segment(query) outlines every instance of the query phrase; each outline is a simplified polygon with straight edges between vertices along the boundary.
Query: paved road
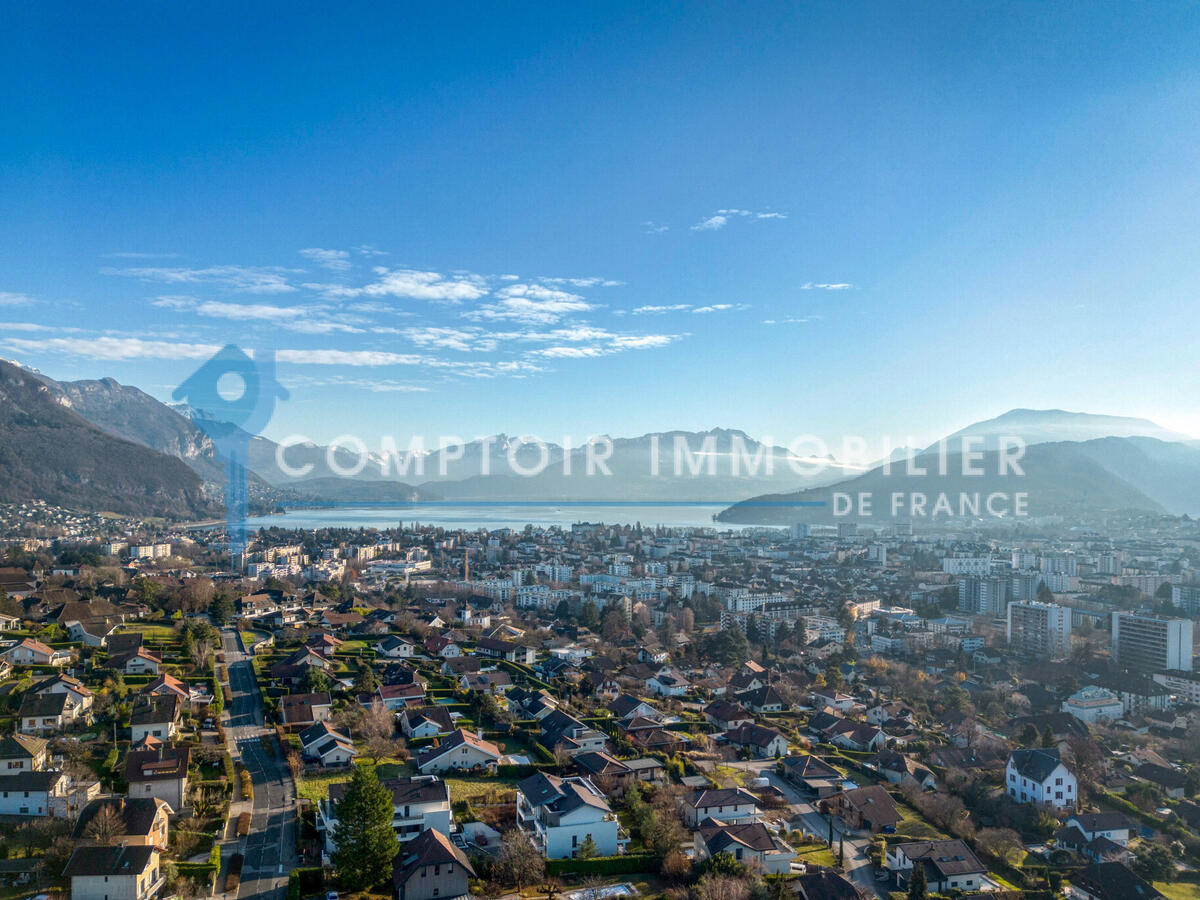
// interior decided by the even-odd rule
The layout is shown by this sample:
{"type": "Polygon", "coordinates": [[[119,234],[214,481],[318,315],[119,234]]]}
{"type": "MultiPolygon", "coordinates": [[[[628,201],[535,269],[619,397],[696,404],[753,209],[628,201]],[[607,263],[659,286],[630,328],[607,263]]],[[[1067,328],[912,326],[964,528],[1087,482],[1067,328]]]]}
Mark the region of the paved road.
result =
{"type": "Polygon", "coordinates": [[[226,730],[250,775],[253,786],[253,808],[250,834],[244,841],[245,862],[237,900],[256,898],[283,899],[290,870],[297,865],[295,841],[296,827],[296,801],[295,786],[276,744],[276,755],[272,756],[263,749],[261,735],[274,735],[264,725],[261,697],[246,653],[235,629],[222,629],[223,645],[233,699],[227,712],[226,730]]]}
{"type": "MultiPolygon", "coordinates": [[[[727,763],[732,766],[754,772],[756,776],[767,777],[772,786],[780,790],[787,799],[793,812],[801,817],[808,832],[823,840],[828,838],[830,817],[820,813],[813,804],[803,797],[792,784],[775,774],[775,760],[752,760],[727,763]]],[[[870,838],[857,836],[847,833],[845,839],[845,854],[844,869],[846,874],[855,884],[865,888],[877,897],[885,898],[889,882],[876,880],[869,856],[870,838]]],[[[839,839],[843,833],[840,822],[834,819],[834,851],[836,856],[839,839]]]]}

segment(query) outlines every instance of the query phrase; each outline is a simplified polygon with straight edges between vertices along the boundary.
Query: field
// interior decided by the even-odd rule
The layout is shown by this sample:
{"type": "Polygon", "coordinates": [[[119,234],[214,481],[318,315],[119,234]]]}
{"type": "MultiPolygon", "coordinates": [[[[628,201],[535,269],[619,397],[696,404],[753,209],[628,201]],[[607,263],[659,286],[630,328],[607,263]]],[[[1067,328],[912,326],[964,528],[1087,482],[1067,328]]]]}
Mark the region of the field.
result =
{"type": "Polygon", "coordinates": [[[136,623],[131,623],[122,627],[121,631],[125,633],[140,632],[146,640],[168,642],[174,639],[175,631],[173,627],[158,624],[136,623]]]}
{"type": "Polygon", "coordinates": [[[1170,900],[1200,900],[1200,885],[1188,882],[1167,883],[1163,882],[1154,882],[1153,886],[1170,900]]]}
{"type": "MultiPolygon", "coordinates": [[[[297,795],[314,803],[322,801],[327,798],[330,785],[349,781],[352,773],[348,767],[324,771],[315,771],[302,774],[297,783],[297,795]]],[[[397,761],[385,762],[379,764],[376,770],[381,780],[411,773],[409,765],[397,761]]],[[[367,761],[361,764],[369,767],[371,762],[367,761]]]]}
{"type": "Polygon", "coordinates": [[[796,862],[814,864],[826,867],[833,867],[836,863],[835,853],[822,843],[810,843],[796,849],[796,862]]]}
{"type": "Polygon", "coordinates": [[[502,801],[506,795],[511,799],[517,781],[513,779],[489,778],[474,778],[468,779],[449,777],[445,779],[449,786],[452,803],[467,800],[473,801],[494,796],[497,801],[502,801]]]}

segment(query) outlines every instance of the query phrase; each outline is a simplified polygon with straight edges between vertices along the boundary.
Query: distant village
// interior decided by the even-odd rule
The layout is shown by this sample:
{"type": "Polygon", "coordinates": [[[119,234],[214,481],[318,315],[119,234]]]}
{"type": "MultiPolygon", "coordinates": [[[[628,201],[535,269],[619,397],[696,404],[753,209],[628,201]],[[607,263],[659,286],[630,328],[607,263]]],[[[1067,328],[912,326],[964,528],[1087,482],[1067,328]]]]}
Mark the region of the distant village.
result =
{"type": "Polygon", "coordinates": [[[221,530],[80,515],[40,504],[0,507],[0,900],[59,894],[86,900],[255,895],[282,888],[290,898],[359,896],[425,900],[459,897],[706,900],[971,897],[1115,899],[1200,896],[1200,672],[1194,669],[1193,627],[1200,610],[1200,526],[1184,517],[1128,516],[1084,528],[1053,521],[992,528],[893,524],[722,531],[577,523],[571,527],[453,531],[414,523],[381,530],[264,531],[233,561],[221,530]]]}

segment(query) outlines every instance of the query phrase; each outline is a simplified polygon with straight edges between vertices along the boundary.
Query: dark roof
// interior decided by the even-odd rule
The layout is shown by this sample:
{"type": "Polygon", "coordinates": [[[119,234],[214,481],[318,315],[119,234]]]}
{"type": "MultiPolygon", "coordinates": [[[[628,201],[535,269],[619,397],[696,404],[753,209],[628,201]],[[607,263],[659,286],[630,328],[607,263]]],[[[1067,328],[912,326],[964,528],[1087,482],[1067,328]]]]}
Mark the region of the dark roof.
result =
{"type": "Polygon", "coordinates": [[[539,772],[518,783],[517,790],[524,795],[532,806],[543,806],[556,813],[565,813],[583,806],[590,806],[598,809],[609,810],[608,804],[601,795],[594,794],[581,784],[582,779],[565,779],[539,772]]]}
{"type": "Polygon", "coordinates": [[[757,798],[752,794],[740,788],[704,789],[695,793],[686,801],[696,809],[726,806],[734,806],[747,803],[757,805],[757,798]]]}
{"type": "Polygon", "coordinates": [[[615,776],[629,774],[630,768],[607,753],[595,751],[589,751],[577,754],[574,758],[575,765],[587,774],[601,776],[615,776]]]}
{"type": "Polygon", "coordinates": [[[140,782],[181,778],[186,776],[190,758],[190,749],[185,746],[174,746],[160,745],[151,749],[139,750],[132,750],[126,755],[125,776],[127,782],[140,782]]]}
{"type": "Polygon", "coordinates": [[[70,699],[66,693],[58,693],[36,694],[30,691],[23,696],[18,716],[23,717],[36,717],[59,716],[63,714],[70,699]]]}
{"type": "Polygon", "coordinates": [[[81,812],[72,835],[74,841],[87,837],[87,827],[103,808],[109,807],[115,810],[123,823],[122,836],[144,836],[149,835],[160,807],[167,807],[164,802],[156,798],[117,798],[96,799],[88,803],[81,812]]]}
{"type": "Polygon", "coordinates": [[[31,771],[0,775],[0,791],[33,791],[42,792],[52,790],[63,776],[60,771],[31,771]]]}
{"type": "Polygon", "coordinates": [[[819,757],[807,754],[803,755],[786,757],[783,761],[785,772],[791,776],[803,779],[840,779],[844,776],[819,757]]]}
{"type": "Polygon", "coordinates": [[[45,751],[48,745],[47,739],[16,733],[0,738],[0,759],[31,758],[45,751]]]}
{"type": "Polygon", "coordinates": [[[962,840],[955,839],[945,840],[912,842],[896,845],[914,864],[919,861],[925,863],[939,882],[948,876],[986,872],[986,868],[962,840]]]}
{"type": "Polygon", "coordinates": [[[1151,763],[1144,763],[1132,772],[1134,776],[1151,782],[1169,789],[1183,788],[1187,777],[1184,772],[1151,763]]]}
{"type": "Polygon", "coordinates": [[[1069,818],[1078,823],[1082,831],[1089,833],[1122,829],[1129,829],[1133,827],[1133,823],[1121,812],[1099,812],[1095,813],[1081,813],[1073,815],[1069,818]]]}
{"type": "Polygon", "coordinates": [[[1044,782],[1061,763],[1060,750],[1054,749],[1033,748],[1035,749],[1015,749],[1011,751],[1010,759],[1017,772],[1023,777],[1040,783],[1044,782]]]}
{"type": "Polygon", "coordinates": [[[130,716],[130,722],[132,726],[156,724],[175,721],[179,716],[181,705],[181,699],[175,694],[162,695],[158,694],[148,695],[143,694],[136,697],[130,716]]]}
{"type": "Polygon", "coordinates": [[[63,872],[65,877],[80,876],[127,876],[134,877],[144,871],[155,853],[154,848],[148,846],[129,845],[125,846],[92,846],[76,847],[63,872]]]}
{"type": "Polygon", "coordinates": [[[743,719],[753,719],[753,715],[738,704],[725,700],[716,700],[703,709],[704,715],[708,715],[720,721],[729,721],[743,719]]]}
{"type": "Polygon", "coordinates": [[[770,728],[754,724],[742,724],[726,733],[726,740],[731,743],[746,746],[767,747],[775,740],[784,737],[780,733],[770,728]]]}
{"type": "Polygon", "coordinates": [[[1123,864],[1118,862],[1103,862],[1093,864],[1070,876],[1071,883],[1085,890],[1093,896],[1105,900],[1154,900],[1165,896],[1123,864]]]}
{"type": "Polygon", "coordinates": [[[866,895],[858,887],[841,875],[829,869],[824,869],[818,872],[798,875],[790,884],[800,900],[859,900],[866,895]]]}
{"type": "Polygon", "coordinates": [[[778,849],[775,840],[765,826],[761,822],[736,824],[728,824],[709,817],[700,825],[699,831],[710,854],[715,854],[738,846],[742,846],[760,852],[768,852],[778,849]]]}
{"type": "MultiPolygon", "coordinates": [[[[409,804],[445,802],[449,804],[449,790],[446,782],[434,776],[414,776],[386,779],[381,782],[382,786],[391,792],[394,805],[401,806],[409,804]]],[[[329,799],[334,806],[345,794],[348,783],[330,784],[329,799]]]]}
{"type": "Polygon", "coordinates": [[[451,843],[447,837],[436,829],[428,829],[405,844],[395,858],[393,872],[393,884],[399,887],[403,886],[417,871],[428,866],[445,864],[461,866],[470,877],[475,877],[475,873],[465,854],[451,843]]]}

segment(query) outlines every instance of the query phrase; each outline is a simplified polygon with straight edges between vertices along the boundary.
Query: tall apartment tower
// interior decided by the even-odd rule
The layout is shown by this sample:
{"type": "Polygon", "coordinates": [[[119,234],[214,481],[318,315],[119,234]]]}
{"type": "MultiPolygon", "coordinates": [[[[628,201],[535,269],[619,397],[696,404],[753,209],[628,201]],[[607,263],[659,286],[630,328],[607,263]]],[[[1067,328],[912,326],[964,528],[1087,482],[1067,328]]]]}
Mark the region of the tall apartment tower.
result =
{"type": "Polygon", "coordinates": [[[1071,609],[1054,604],[1026,600],[1012,602],[1008,605],[1006,634],[1010,647],[1041,658],[1058,659],[1070,655],[1071,609]]]}
{"type": "Polygon", "coordinates": [[[1112,653],[1115,664],[1132,671],[1150,673],[1167,670],[1192,671],[1193,625],[1192,620],[1166,617],[1147,613],[1125,612],[1113,612],[1112,617],[1112,653]]]}

